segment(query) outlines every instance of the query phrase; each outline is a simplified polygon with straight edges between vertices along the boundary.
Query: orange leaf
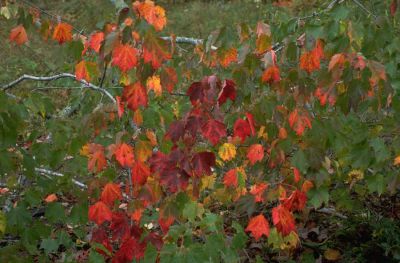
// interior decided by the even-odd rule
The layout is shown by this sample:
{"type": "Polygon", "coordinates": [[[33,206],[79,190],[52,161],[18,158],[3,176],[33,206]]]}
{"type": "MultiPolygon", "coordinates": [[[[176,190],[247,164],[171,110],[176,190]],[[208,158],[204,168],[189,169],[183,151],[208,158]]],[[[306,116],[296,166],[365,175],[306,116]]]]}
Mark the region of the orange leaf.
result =
{"type": "Polygon", "coordinates": [[[27,42],[28,40],[27,34],[23,25],[18,25],[18,26],[12,29],[10,33],[9,39],[19,45],[21,45],[27,42]]]}
{"type": "Polygon", "coordinates": [[[287,132],[285,128],[284,127],[280,127],[279,129],[279,133],[278,135],[279,139],[283,139],[282,140],[287,138],[287,132]]]}
{"type": "Polygon", "coordinates": [[[219,51],[218,54],[219,61],[222,67],[226,68],[227,67],[232,63],[235,62],[237,62],[237,59],[238,53],[236,48],[230,48],[230,49],[219,51]]]}
{"type": "Polygon", "coordinates": [[[265,82],[272,84],[270,83],[275,83],[280,81],[280,72],[278,67],[276,66],[269,66],[264,72],[262,76],[262,81],[265,82]]]}
{"type": "Polygon", "coordinates": [[[248,225],[245,230],[247,232],[251,232],[256,241],[259,240],[264,234],[267,238],[269,235],[270,231],[269,224],[267,220],[262,213],[259,215],[254,217],[250,219],[248,225]]]}
{"type": "Polygon", "coordinates": [[[162,7],[154,5],[154,2],[149,0],[145,0],[147,1],[141,2],[137,1],[133,3],[133,7],[139,15],[140,16],[144,18],[148,23],[154,26],[154,27],[157,31],[161,31],[163,29],[167,22],[165,11],[162,7]]]}
{"type": "Polygon", "coordinates": [[[157,142],[157,138],[155,133],[151,130],[146,130],[146,134],[147,140],[148,138],[152,146],[156,146],[158,144],[157,142]]]}
{"type": "Polygon", "coordinates": [[[111,183],[107,183],[104,188],[101,194],[101,201],[110,206],[112,206],[116,200],[121,200],[122,198],[122,196],[120,188],[118,184],[111,183]]]}
{"type": "Polygon", "coordinates": [[[328,66],[328,71],[330,71],[335,67],[342,67],[344,64],[346,60],[345,55],[340,53],[332,56],[328,66]]]}
{"type": "Polygon", "coordinates": [[[225,173],[225,175],[223,179],[223,182],[226,187],[237,187],[238,185],[238,181],[237,170],[234,168],[225,173]]]}
{"type": "Polygon", "coordinates": [[[107,163],[104,152],[104,148],[102,145],[98,144],[93,144],[93,143],[88,145],[88,154],[89,158],[88,165],[88,169],[89,171],[98,173],[101,171],[106,167],[107,163]]]}
{"type": "Polygon", "coordinates": [[[254,165],[257,161],[261,161],[263,159],[264,155],[264,149],[262,145],[260,144],[253,144],[248,148],[247,157],[252,165],[254,165]]]}
{"type": "Polygon", "coordinates": [[[57,201],[58,199],[56,195],[57,194],[51,194],[49,195],[43,200],[47,203],[49,203],[57,201]]]}
{"type": "Polygon", "coordinates": [[[142,125],[143,121],[143,117],[141,112],[140,109],[138,109],[134,111],[133,122],[138,126],[142,125]]]}
{"type": "Polygon", "coordinates": [[[144,210],[142,209],[136,209],[131,215],[131,219],[137,223],[138,224],[139,224],[144,210]]]}
{"type": "Polygon", "coordinates": [[[124,45],[120,45],[115,48],[112,55],[112,65],[114,65],[118,67],[122,72],[126,72],[131,69],[135,67],[137,64],[137,58],[138,50],[134,48],[129,45],[130,44],[126,44],[124,45]]]}
{"type": "Polygon", "coordinates": [[[257,183],[257,184],[252,186],[250,190],[250,192],[255,198],[255,202],[263,202],[264,200],[263,195],[265,191],[268,187],[268,184],[264,183],[257,183]]]}
{"type": "Polygon", "coordinates": [[[300,68],[304,70],[309,74],[314,71],[320,69],[320,58],[317,52],[310,51],[302,54],[300,58],[300,68]]]}
{"type": "Polygon", "coordinates": [[[304,132],[305,128],[310,128],[312,127],[310,118],[308,112],[304,111],[301,111],[297,109],[294,110],[294,111],[290,113],[289,118],[289,124],[291,128],[295,131],[297,135],[301,136],[304,132]]]}
{"type": "Polygon", "coordinates": [[[100,201],[89,207],[88,217],[89,219],[90,220],[94,222],[98,225],[101,225],[103,222],[112,220],[112,213],[111,211],[105,203],[101,201],[100,201]]]}
{"type": "Polygon", "coordinates": [[[155,75],[156,76],[152,76],[147,79],[146,84],[148,90],[153,90],[157,97],[162,95],[162,90],[160,78],[159,76],[155,75]]]}
{"type": "Polygon", "coordinates": [[[301,177],[301,174],[299,170],[295,167],[293,167],[294,181],[295,183],[296,181],[296,183],[300,181],[301,177]]]}
{"type": "Polygon", "coordinates": [[[119,145],[118,145],[114,152],[115,155],[117,160],[121,166],[126,168],[128,167],[132,167],[134,160],[133,148],[130,145],[123,143],[119,145]]]}
{"type": "Polygon", "coordinates": [[[99,53],[101,45],[104,40],[104,33],[102,32],[96,32],[92,34],[91,35],[88,44],[88,46],[92,49],[97,53],[99,53]]]}
{"type": "Polygon", "coordinates": [[[284,236],[286,236],[292,232],[292,231],[296,231],[295,222],[294,218],[292,214],[285,206],[281,205],[278,206],[273,208],[272,211],[272,217],[273,223],[276,227],[278,231],[279,232],[284,236]]]}
{"type": "Polygon", "coordinates": [[[91,78],[90,73],[94,71],[89,69],[94,69],[96,68],[96,64],[92,62],[87,62],[83,60],[82,61],[78,63],[75,67],[75,72],[76,78],[77,80],[81,80],[83,79],[89,82],[90,82],[91,78]]]}
{"type": "Polygon", "coordinates": [[[52,38],[60,43],[58,44],[63,44],[64,42],[68,42],[72,40],[72,26],[66,23],[63,22],[58,24],[57,25],[54,30],[52,38]]]}
{"type": "Polygon", "coordinates": [[[116,97],[117,107],[118,105],[117,110],[119,118],[121,118],[124,112],[124,105],[125,107],[124,101],[123,103],[120,97],[120,96],[116,96],[115,99],[116,97]]]}
{"type": "Polygon", "coordinates": [[[305,193],[306,193],[314,186],[312,182],[308,180],[305,180],[307,181],[303,181],[305,182],[303,183],[301,191],[305,193]]]}
{"type": "Polygon", "coordinates": [[[123,94],[122,96],[123,100],[127,102],[127,107],[134,111],[135,111],[141,106],[147,107],[148,100],[146,91],[144,87],[139,83],[141,82],[137,82],[135,83],[124,87],[123,94]]]}
{"type": "Polygon", "coordinates": [[[139,140],[136,145],[135,151],[136,159],[142,162],[145,162],[152,154],[152,148],[150,144],[150,142],[144,141],[139,140]]]}

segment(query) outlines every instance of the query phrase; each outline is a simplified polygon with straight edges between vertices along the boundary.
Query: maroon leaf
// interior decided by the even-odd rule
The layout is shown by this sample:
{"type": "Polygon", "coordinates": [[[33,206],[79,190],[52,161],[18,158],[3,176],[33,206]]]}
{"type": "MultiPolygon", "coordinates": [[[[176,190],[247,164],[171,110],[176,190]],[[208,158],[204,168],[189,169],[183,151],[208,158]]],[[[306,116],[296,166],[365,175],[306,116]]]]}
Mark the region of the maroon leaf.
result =
{"type": "Polygon", "coordinates": [[[218,104],[221,105],[223,104],[227,101],[228,97],[231,101],[235,101],[236,97],[236,90],[234,81],[230,80],[225,80],[223,84],[222,90],[220,92],[218,98],[218,104]]]}
{"type": "Polygon", "coordinates": [[[191,162],[192,163],[193,171],[193,175],[199,177],[200,177],[205,174],[210,176],[212,172],[211,169],[212,166],[215,166],[215,163],[216,159],[214,153],[210,152],[199,152],[194,155],[191,162]]]}

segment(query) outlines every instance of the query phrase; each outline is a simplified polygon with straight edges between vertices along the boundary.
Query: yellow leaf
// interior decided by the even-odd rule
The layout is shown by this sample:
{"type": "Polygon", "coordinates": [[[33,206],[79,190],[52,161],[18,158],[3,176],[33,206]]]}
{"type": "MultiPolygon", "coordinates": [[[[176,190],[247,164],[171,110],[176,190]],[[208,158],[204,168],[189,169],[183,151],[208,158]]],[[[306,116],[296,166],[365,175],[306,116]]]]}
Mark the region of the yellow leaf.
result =
{"type": "Polygon", "coordinates": [[[139,141],[136,146],[135,149],[135,155],[138,161],[145,162],[152,154],[152,147],[149,142],[145,141],[139,141]]]}
{"type": "Polygon", "coordinates": [[[152,76],[147,79],[146,85],[148,90],[153,90],[157,97],[162,95],[162,89],[160,79],[160,77],[156,75],[157,76],[152,76]]]}
{"type": "Polygon", "coordinates": [[[89,148],[88,144],[85,144],[80,150],[80,155],[87,157],[89,156],[89,148]]]}
{"type": "Polygon", "coordinates": [[[201,182],[200,192],[201,191],[202,191],[208,188],[208,189],[212,189],[214,188],[214,184],[216,180],[216,174],[212,174],[211,176],[206,176],[202,177],[201,182]]]}
{"type": "Polygon", "coordinates": [[[332,261],[336,261],[340,259],[341,255],[339,251],[335,249],[331,249],[329,248],[324,252],[324,256],[327,260],[332,261]]]}
{"type": "Polygon", "coordinates": [[[229,143],[224,143],[219,149],[218,153],[220,157],[222,160],[227,161],[232,160],[236,155],[236,148],[233,144],[229,143]]]}

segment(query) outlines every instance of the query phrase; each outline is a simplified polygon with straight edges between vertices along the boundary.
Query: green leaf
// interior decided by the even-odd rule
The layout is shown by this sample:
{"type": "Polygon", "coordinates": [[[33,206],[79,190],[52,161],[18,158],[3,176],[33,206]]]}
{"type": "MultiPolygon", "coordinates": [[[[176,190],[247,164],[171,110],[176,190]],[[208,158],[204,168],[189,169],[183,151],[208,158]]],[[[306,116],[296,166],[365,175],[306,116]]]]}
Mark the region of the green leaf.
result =
{"type": "Polygon", "coordinates": [[[157,257],[158,253],[155,247],[150,244],[148,244],[145,251],[144,258],[141,262],[144,263],[151,263],[156,262],[157,257]]]}
{"type": "Polygon", "coordinates": [[[57,202],[52,203],[48,204],[48,207],[46,208],[45,215],[48,220],[53,223],[59,222],[63,222],[65,219],[65,210],[63,206],[59,203],[57,202]]]}
{"type": "Polygon", "coordinates": [[[295,154],[292,159],[292,166],[297,168],[298,169],[303,173],[305,174],[306,173],[309,166],[305,154],[302,150],[298,150],[295,154]]]}
{"type": "Polygon", "coordinates": [[[308,203],[315,207],[315,208],[319,208],[324,202],[327,204],[329,200],[329,191],[327,187],[321,187],[317,188],[311,188],[307,194],[309,199],[308,203]]]}
{"type": "Polygon", "coordinates": [[[45,253],[48,254],[56,251],[57,250],[59,246],[57,241],[53,239],[43,239],[40,246],[41,249],[44,249],[45,253]]]}

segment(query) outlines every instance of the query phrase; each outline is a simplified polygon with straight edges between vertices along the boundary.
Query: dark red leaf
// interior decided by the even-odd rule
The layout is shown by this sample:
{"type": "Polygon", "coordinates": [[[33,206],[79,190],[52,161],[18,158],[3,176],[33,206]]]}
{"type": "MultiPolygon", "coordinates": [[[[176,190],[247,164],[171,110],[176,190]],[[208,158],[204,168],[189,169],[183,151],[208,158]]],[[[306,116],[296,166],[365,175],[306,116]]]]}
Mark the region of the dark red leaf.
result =
{"type": "Polygon", "coordinates": [[[219,105],[222,105],[227,101],[228,97],[231,101],[235,101],[236,97],[236,85],[233,80],[228,80],[228,79],[223,82],[222,89],[219,94],[218,97],[218,101],[219,105]]]}
{"type": "Polygon", "coordinates": [[[191,161],[193,169],[193,175],[199,177],[203,175],[208,175],[212,174],[211,167],[215,166],[216,157],[215,157],[214,153],[210,152],[199,152],[194,155],[191,161]]]}
{"type": "Polygon", "coordinates": [[[248,121],[241,119],[237,119],[234,125],[234,132],[233,130],[234,137],[238,137],[241,138],[242,143],[244,142],[247,137],[251,135],[251,129],[248,121]]]}

